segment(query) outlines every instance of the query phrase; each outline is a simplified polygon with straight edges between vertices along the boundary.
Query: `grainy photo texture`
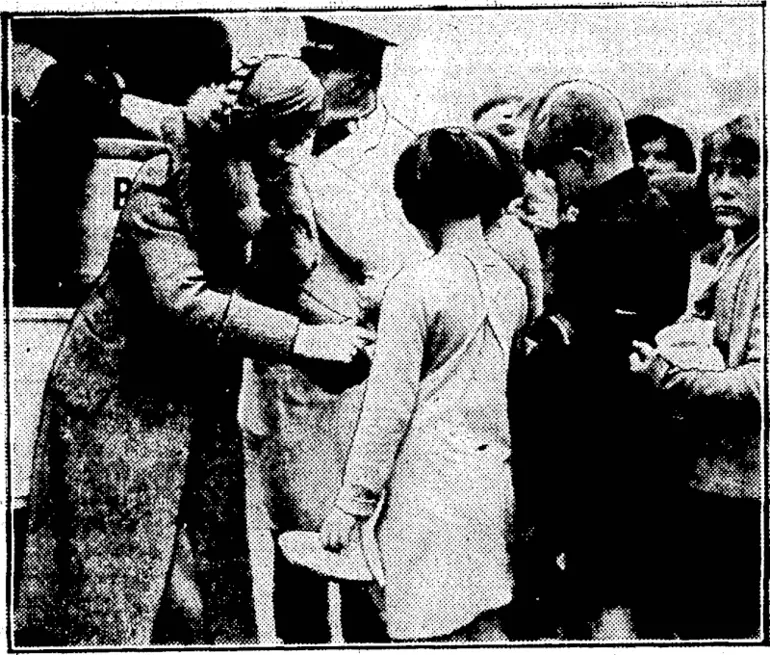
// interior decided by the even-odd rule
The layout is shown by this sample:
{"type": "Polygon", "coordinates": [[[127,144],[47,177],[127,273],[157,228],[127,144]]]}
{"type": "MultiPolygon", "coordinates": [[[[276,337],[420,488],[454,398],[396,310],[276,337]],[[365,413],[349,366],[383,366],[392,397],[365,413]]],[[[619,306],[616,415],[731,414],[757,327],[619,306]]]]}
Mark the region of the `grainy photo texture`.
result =
{"type": "Polygon", "coordinates": [[[764,5],[511,6],[510,8],[266,8],[226,12],[4,14],[5,253],[8,355],[8,644],[11,649],[326,645],[757,644],[766,639],[766,489],[764,5]]]}

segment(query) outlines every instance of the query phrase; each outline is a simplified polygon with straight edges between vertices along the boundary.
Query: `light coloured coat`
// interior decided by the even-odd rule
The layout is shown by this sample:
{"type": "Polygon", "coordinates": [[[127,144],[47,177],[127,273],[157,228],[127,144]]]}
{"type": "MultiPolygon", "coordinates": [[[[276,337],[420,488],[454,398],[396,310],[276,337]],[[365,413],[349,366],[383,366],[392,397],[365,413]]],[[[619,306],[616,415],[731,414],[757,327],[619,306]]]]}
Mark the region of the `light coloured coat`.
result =
{"type": "Polygon", "coordinates": [[[761,498],[761,444],[762,368],[763,339],[761,246],[758,234],[734,253],[723,274],[711,289],[713,306],[709,308],[707,317],[716,322],[715,341],[725,355],[726,369],[722,371],[687,370],[675,372],[664,384],[671,397],[680,401],[698,430],[696,447],[700,451],[693,483],[698,489],[730,496],[761,498]]]}
{"type": "Polygon", "coordinates": [[[383,304],[375,361],[337,505],[350,514],[371,516],[380,497],[385,501],[375,529],[384,575],[385,618],[390,637],[401,640],[422,639],[450,634],[472,622],[480,613],[505,606],[511,599],[512,580],[507,546],[513,511],[513,492],[510,468],[511,442],[505,393],[505,383],[511,345],[526,320],[527,307],[525,286],[501,258],[489,248],[447,249],[399,274],[388,287],[383,304]]]}

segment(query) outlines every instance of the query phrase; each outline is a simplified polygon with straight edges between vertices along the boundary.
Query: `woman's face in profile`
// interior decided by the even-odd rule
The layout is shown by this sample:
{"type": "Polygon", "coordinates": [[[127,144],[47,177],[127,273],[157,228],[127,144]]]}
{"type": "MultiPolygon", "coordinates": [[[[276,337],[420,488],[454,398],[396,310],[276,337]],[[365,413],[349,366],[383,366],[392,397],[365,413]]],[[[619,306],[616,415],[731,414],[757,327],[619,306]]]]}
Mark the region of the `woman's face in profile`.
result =
{"type": "Polygon", "coordinates": [[[276,119],[268,121],[261,121],[256,117],[240,130],[235,130],[231,136],[231,155],[233,159],[250,162],[256,174],[260,171],[268,173],[280,170],[290,165],[302,165],[311,157],[313,141],[316,132],[314,117],[302,119],[276,119]]]}
{"type": "Polygon", "coordinates": [[[299,165],[308,159],[311,155],[313,142],[316,132],[316,120],[309,118],[307,120],[275,121],[273,125],[267,127],[267,133],[268,139],[266,156],[284,164],[299,165]]]}

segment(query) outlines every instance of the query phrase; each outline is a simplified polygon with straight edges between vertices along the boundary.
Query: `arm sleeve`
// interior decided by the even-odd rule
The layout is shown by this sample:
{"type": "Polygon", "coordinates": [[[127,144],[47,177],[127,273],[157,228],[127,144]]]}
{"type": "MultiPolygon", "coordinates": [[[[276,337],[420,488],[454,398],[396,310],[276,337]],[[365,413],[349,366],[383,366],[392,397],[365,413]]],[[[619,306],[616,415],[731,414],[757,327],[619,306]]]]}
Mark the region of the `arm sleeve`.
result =
{"type": "Polygon", "coordinates": [[[761,403],[761,381],[762,373],[761,362],[762,350],[761,309],[758,295],[752,309],[748,333],[747,351],[742,364],[722,371],[701,371],[691,370],[674,372],[664,384],[665,388],[682,399],[705,400],[752,400],[761,403]]]}
{"type": "Polygon", "coordinates": [[[303,179],[297,167],[292,167],[276,179],[263,182],[259,188],[259,200],[267,213],[265,217],[257,240],[259,256],[269,262],[276,274],[282,274],[299,281],[304,281],[317,264],[319,257],[319,246],[314,207],[303,179]]]}
{"type": "Polygon", "coordinates": [[[397,276],[386,291],[381,312],[376,350],[372,371],[368,382],[362,412],[347,464],[343,485],[337,500],[337,506],[347,513],[359,516],[369,516],[373,513],[384,486],[390,476],[401,443],[408,430],[417,401],[427,329],[427,322],[425,306],[406,276],[397,276]]]}
{"type": "Polygon", "coordinates": [[[129,94],[123,94],[120,104],[121,116],[125,118],[135,127],[143,131],[148,136],[161,141],[164,137],[162,125],[168,116],[179,111],[178,107],[143,98],[129,94]]]}
{"type": "Polygon", "coordinates": [[[181,327],[210,335],[224,345],[236,348],[246,356],[256,357],[290,355],[300,321],[291,315],[250,302],[235,294],[230,295],[210,289],[200,267],[197,254],[188,241],[171,209],[171,202],[160,194],[144,188],[133,194],[125,210],[140,261],[142,281],[150,291],[153,302],[181,327]]]}

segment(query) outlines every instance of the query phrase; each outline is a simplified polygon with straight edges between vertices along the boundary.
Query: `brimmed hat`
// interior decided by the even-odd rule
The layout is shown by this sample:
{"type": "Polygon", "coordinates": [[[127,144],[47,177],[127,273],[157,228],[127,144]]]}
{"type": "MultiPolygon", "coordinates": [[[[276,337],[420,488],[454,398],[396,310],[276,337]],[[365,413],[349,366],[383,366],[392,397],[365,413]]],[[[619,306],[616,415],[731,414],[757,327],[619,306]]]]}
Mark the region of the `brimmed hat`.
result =
{"type": "Polygon", "coordinates": [[[396,46],[396,42],[383,36],[381,21],[362,21],[359,15],[340,15],[331,20],[312,16],[303,16],[306,33],[307,43],[302,49],[302,56],[304,60],[313,62],[322,68],[337,67],[380,71],[385,50],[389,46],[396,46]]]}
{"type": "Polygon", "coordinates": [[[234,79],[227,87],[232,114],[247,114],[257,113],[272,118],[284,117],[301,112],[309,113],[321,111],[323,104],[323,87],[304,62],[296,58],[285,56],[269,56],[244,60],[236,71],[234,79]]]}
{"type": "Polygon", "coordinates": [[[310,569],[324,577],[339,580],[346,580],[368,582],[375,579],[364,553],[361,539],[354,537],[349,544],[338,552],[332,552],[323,548],[319,532],[303,531],[290,531],[279,535],[278,542],[285,557],[293,564],[310,569]]]}

